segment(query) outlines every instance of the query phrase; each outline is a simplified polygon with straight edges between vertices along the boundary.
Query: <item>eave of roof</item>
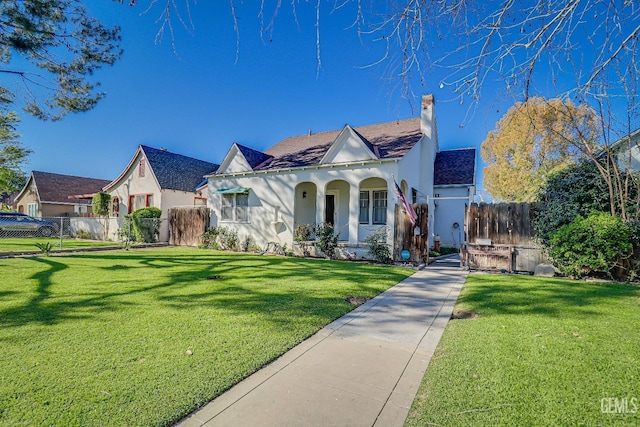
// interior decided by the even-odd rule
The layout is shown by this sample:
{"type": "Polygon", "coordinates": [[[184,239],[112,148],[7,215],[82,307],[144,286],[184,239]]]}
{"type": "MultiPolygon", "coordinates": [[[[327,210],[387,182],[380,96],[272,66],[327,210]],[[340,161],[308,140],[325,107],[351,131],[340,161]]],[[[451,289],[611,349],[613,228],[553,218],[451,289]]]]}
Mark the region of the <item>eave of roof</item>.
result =
{"type": "Polygon", "coordinates": [[[332,169],[339,168],[350,168],[356,166],[367,166],[375,164],[392,163],[397,163],[403,158],[399,157],[397,158],[390,158],[365,161],[359,161],[336,164],[335,163],[329,164],[317,164],[306,166],[288,167],[277,169],[261,169],[253,171],[239,172],[224,174],[211,174],[204,176],[207,178],[213,177],[222,178],[244,176],[252,176],[270,174],[274,174],[286,172],[297,172],[307,170],[332,169]]]}

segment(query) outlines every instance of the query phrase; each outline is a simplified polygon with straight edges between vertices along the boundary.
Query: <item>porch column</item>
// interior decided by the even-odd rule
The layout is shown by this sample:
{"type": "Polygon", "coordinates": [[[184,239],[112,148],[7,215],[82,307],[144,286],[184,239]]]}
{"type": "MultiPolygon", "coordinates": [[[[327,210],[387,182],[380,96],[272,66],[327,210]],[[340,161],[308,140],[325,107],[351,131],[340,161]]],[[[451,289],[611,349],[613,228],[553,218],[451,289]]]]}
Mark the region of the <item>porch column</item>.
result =
{"type": "Polygon", "coordinates": [[[386,223],[387,227],[387,242],[393,246],[394,242],[395,232],[395,206],[397,199],[394,180],[393,178],[387,178],[387,219],[386,223]]]}
{"type": "Polygon", "coordinates": [[[349,201],[349,216],[348,220],[349,228],[349,246],[357,246],[359,239],[359,183],[348,182],[350,186],[349,201]]]}
{"type": "Polygon", "coordinates": [[[327,182],[322,182],[320,183],[316,183],[317,192],[316,199],[316,207],[315,220],[316,224],[321,224],[325,222],[325,208],[326,202],[325,198],[326,192],[326,188],[327,182]]]}

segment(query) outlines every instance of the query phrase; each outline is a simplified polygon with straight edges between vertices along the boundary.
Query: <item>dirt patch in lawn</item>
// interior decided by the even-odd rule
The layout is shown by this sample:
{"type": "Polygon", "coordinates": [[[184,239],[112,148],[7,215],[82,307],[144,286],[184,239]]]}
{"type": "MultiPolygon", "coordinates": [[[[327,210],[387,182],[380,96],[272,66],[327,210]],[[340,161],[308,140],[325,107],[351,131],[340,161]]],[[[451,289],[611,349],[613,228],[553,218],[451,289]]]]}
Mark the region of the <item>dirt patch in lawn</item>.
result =
{"type": "Polygon", "coordinates": [[[470,319],[474,319],[478,317],[479,316],[475,313],[473,311],[461,308],[454,308],[451,318],[452,319],[463,320],[470,319]]]}
{"type": "Polygon", "coordinates": [[[371,300],[371,298],[358,296],[349,296],[345,298],[345,301],[353,305],[358,306],[363,304],[370,300],[371,300]]]}

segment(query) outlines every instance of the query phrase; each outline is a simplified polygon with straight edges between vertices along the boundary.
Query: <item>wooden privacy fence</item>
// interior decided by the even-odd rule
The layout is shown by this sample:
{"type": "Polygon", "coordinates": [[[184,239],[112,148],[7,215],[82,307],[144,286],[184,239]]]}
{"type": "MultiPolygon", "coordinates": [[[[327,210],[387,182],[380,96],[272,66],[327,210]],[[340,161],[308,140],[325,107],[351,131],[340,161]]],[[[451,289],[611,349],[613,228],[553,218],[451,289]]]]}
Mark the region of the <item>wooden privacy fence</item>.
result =
{"type": "Polygon", "coordinates": [[[412,225],[402,206],[398,205],[395,206],[395,221],[393,258],[397,261],[402,261],[402,251],[407,249],[410,253],[409,261],[416,262],[424,262],[428,256],[428,204],[414,204],[413,207],[417,216],[416,225],[415,229],[412,225]]]}
{"type": "Polygon", "coordinates": [[[496,269],[510,271],[518,271],[533,272],[535,266],[545,261],[541,248],[535,242],[534,219],[537,205],[528,203],[478,204],[474,203],[466,209],[466,220],[465,227],[466,243],[461,246],[461,263],[475,269],[496,269]]]}
{"type": "Polygon", "coordinates": [[[201,243],[200,236],[209,229],[210,219],[210,209],[204,206],[196,207],[183,207],[173,208],[169,210],[169,244],[181,246],[196,246],[201,243]]]}
{"type": "Polygon", "coordinates": [[[477,204],[473,203],[467,210],[467,225],[468,243],[474,243],[479,239],[491,239],[494,244],[507,245],[526,245],[533,244],[535,233],[533,225],[533,219],[535,215],[535,205],[528,203],[477,204]]]}

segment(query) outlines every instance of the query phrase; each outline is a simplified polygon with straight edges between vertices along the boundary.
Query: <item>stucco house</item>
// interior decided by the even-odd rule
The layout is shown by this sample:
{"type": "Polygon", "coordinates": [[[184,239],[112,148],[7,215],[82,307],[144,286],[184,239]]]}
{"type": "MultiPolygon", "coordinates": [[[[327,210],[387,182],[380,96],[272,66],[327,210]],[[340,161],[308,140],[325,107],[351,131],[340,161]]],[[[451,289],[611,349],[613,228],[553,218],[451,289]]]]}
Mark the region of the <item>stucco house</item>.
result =
{"type": "Polygon", "coordinates": [[[463,230],[465,222],[465,204],[470,205],[475,195],[476,183],[476,154],[475,147],[455,150],[444,150],[437,153],[434,166],[434,181],[433,208],[434,220],[433,227],[434,233],[440,241],[441,246],[458,247],[464,242],[465,238],[463,230]]]}
{"type": "MultiPolygon", "coordinates": [[[[163,218],[167,218],[169,209],[178,206],[190,206],[206,204],[206,188],[202,188],[203,177],[208,174],[218,169],[220,165],[144,145],[140,145],[124,170],[116,179],[104,186],[103,190],[111,195],[112,199],[111,215],[116,218],[122,218],[126,215],[138,209],[152,206],[161,209],[163,218]]],[[[164,221],[160,230],[159,241],[169,241],[168,224],[164,221]]]]}
{"type": "MultiPolygon", "coordinates": [[[[467,194],[466,199],[456,199],[456,205],[448,208],[463,216],[465,202],[469,203],[475,193],[474,178],[465,177],[466,188],[462,189],[463,181],[447,181],[449,174],[434,174],[435,160],[445,152],[439,149],[433,96],[427,95],[422,98],[421,117],[353,128],[348,125],[340,130],[287,138],[263,152],[234,143],[218,169],[208,176],[208,198],[212,213],[212,225],[236,228],[240,237],[251,236],[261,247],[272,241],[292,248],[295,228],[298,224],[331,223],[336,227],[341,244],[350,253],[360,257],[366,253],[365,238],[381,227],[386,229],[388,242],[393,242],[395,205],[399,203],[395,188],[397,182],[409,203],[429,204],[431,238],[437,233],[434,221],[434,178],[439,178],[440,197],[453,197],[458,194],[467,194]]],[[[464,162],[466,171],[475,174],[475,149],[451,151],[441,163],[449,166],[464,162]]]]}
{"type": "Polygon", "coordinates": [[[633,171],[640,171],[640,129],[638,129],[626,136],[620,139],[612,144],[610,149],[615,153],[619,169],[625,171],[629,169],[633,171]]]}
{"type": "Polygon", "coordinates": [[[15,198],[13,202],[16,210],[34,217],[88,216],[92,215],[91,203],[93,195],[111,181],[102,179],[74,176],[33,170],[25,185],[15,198]]]}

